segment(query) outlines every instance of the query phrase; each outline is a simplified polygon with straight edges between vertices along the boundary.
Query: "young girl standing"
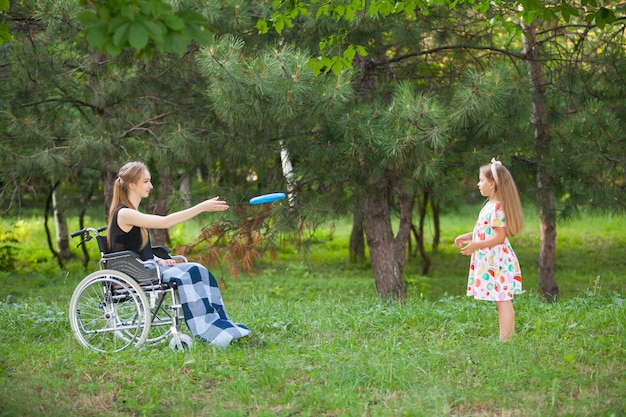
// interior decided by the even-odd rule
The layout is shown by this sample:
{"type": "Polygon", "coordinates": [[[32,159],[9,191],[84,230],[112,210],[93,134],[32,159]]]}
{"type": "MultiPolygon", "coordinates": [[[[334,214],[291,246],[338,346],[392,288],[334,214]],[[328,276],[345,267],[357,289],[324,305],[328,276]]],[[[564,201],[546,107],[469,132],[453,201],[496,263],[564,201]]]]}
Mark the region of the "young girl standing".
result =
{"type": "Polygon", "coordinates": [[[491,163],[480,168],[478,185],[481,195],[488,198],[479,215],[473,231],[456,237],[455,243],[463,255],[471,256],[467,295],[479,300],[495,301],[497,307],[501,341],[509,341],[514,331],[514,311],[512,300],[515,294],[521,294],[522,286],[521,269],[516,255],[507,237],[517,235],[523,227],[523,213],[517,188],[509,171],[499,161],[492,159],[491,163]]]}

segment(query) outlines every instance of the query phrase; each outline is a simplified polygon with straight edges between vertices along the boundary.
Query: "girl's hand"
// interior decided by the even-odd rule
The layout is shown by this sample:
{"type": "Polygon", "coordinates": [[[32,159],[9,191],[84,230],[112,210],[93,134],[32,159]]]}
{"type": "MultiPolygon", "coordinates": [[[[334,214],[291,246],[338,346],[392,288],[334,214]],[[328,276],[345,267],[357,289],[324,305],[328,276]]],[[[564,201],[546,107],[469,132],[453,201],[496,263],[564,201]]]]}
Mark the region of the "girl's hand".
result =
{"type": "Polygon", "coordinates": [[[478,248],[476,247],[477,245],[473,242],[469,242],[465,241],[467,242],[463,242],[463,244],[468,243],[463,247],[461,249],[461,254],[468,256],[472,255],[478,248]]]}
{"type": "Polygon", "coordinates": [[[461,248],[464,244],[471,242],[466,236],[467,235],[460,235],[455,238],[455,245],[457,248],[461,248]]]}
{"type": "Polygon", "coordinates": [[[159,266],[172,266],[176,264],[176,261],[173,259],[162,259],[157,262],[159,266]]]}

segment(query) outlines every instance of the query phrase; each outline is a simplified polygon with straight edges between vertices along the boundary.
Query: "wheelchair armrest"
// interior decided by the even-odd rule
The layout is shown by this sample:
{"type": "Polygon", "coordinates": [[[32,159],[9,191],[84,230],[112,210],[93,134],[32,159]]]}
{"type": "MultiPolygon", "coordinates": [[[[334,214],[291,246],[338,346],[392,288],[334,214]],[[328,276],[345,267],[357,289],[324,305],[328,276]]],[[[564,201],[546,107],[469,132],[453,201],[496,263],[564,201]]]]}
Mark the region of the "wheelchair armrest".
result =
{"type": "Polygon", "coordinates": [[[161,259],[171,259],[170,253],[171,251],[170,249],[164,246],[153,246],[152,249],[153,254],[157,257],[161,259]]]}
{"type": "Polygon", "coordinates": [[[156,261],[152,260],[143,261],[139,259],[139,255],[135,252],[131,251],[121,251],[119,252],[107,253],[102,256],[101,263],[105,268],[119,271],[125,273],[131,277],[138,281],[144,280],[159,279],[159,270],[156,261]],[[146,268],[147,265],[153,265],[155,268],[146,268]]]}
{"type": "Polygon", "coordinates": [[[177,260],[177,262],[188,263],[188,262],[187,258],[183,255],[174,255],[170,257],[172,258],[171,259],[177,260]]]}
{"type": "Polygon", "coordinates": [[[132,257],[136,259],[136,260],[140,260],[140,255],[136,252],[128,250],[123,251],[106,253],[102,255],[103,260],[104,259],[115,259],[128,257],[132,257]]]}
{"type": "Polygon", "coordinates": [[[155,256],[161,259],[170,259],[179,260],[186,263],[188,262],[186,257],[182,255],[171,255],[171,250],[168,248],[164,246],[154,246],[153,248],[152,246],[152,251],[155,256]]]}

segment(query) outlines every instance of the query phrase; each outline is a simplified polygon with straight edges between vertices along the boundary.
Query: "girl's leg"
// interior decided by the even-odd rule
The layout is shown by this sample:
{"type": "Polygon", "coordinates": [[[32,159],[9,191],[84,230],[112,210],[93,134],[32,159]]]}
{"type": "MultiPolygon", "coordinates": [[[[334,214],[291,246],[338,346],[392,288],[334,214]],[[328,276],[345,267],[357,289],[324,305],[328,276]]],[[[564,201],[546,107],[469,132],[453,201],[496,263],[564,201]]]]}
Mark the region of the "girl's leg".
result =
{"type": "Polygon", "coordinates": [[[514,318],[515,314],[511,299],[507,301],[496,302],[496,305],[498,313],[498,319],[500,331],[500,341],[510,341],[511,337],[514,332],[514,318]]]}

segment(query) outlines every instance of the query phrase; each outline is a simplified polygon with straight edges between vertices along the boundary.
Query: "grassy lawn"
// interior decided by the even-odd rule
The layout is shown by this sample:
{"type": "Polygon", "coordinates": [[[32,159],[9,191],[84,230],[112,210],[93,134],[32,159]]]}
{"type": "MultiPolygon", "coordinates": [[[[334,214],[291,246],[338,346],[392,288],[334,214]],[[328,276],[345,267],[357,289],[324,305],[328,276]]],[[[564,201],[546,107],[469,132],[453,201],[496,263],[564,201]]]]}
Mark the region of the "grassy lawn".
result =
{"type": "MultiPolygon", "coordinates": [[[[306,256],[285,242],[276,261],[263,260],[252,277],[230,278],[225,270],[213,270],[227,282],[223,295],[230,317],[249,326],[254,333],[223,350],[197,343],[187,352],[173,352],[164,344],[104,356],[83,349],[70,333],[66,307],[74,287],[85,274],[77,263],[61,273],[43,249],[41,226],[36,219],[24,219],[17,228],[24,261],[15,272],[0,273],[0,416],[483,416],[626,416],[626,256],[626,224],[623,217],[589,216],[559,226],[557,272],[562,300],[548,305],[537,295],[538,224],[531,215],[524,233],[512,241],[523,267],[525,295],[516,298],[516,334],[512,343],[499,343],[497,317],[494,304],[474,301],[464,296],[468,262],[452,245],[454,236],[471,228],[476,211],[446,216],[441,244],[433,255],[433,268],[427,276],[420,275],[421,261],[413,257],[407,264],[408,299],[404,302],[382,302],[377,296],[369,266],[346,264],[348,227],[342,223],[319,231],[306,256]]],[[[192,223],[173,231],[174,241],[185,242],[199,226],[192,223]]],[[[3,230],[16,224],[2,219],[3,230]]]]}

